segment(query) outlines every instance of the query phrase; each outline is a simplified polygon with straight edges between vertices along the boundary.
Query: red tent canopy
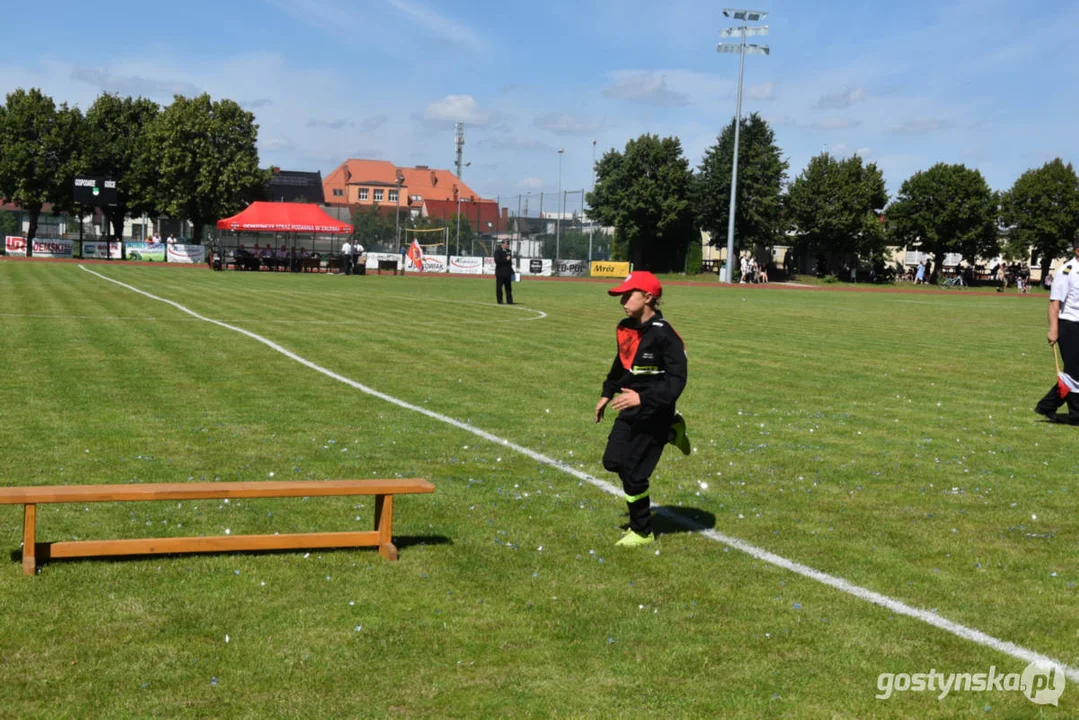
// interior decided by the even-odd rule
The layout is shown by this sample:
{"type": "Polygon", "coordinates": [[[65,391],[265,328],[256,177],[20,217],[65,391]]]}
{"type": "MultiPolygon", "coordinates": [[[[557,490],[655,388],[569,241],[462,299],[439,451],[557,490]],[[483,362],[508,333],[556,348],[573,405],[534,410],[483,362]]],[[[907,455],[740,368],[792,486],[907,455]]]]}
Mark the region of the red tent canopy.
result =
{"type": "Polygon", "coordinates": [[[350,234],[354,231],[352,225],[341,222],[330,216],[315,204],[262,202],[254,202],[235,216],[219,220],[217,224],[217,229],[256,232],[292,232],[338,234],[350,234]]]}

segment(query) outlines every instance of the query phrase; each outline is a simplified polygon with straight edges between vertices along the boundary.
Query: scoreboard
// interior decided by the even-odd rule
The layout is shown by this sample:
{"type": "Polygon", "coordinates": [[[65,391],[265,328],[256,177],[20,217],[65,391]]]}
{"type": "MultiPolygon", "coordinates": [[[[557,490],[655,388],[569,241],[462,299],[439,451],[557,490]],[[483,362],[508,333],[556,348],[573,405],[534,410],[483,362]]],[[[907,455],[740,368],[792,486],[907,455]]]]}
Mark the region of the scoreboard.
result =
{"type": "Polygon", "coordinates": [[[74,180],[74,201],[81,204],[102,207],[116,205],[118,201],[117,194],[117,185],[114,179],[106,177],[76,176],[74,180]]]}

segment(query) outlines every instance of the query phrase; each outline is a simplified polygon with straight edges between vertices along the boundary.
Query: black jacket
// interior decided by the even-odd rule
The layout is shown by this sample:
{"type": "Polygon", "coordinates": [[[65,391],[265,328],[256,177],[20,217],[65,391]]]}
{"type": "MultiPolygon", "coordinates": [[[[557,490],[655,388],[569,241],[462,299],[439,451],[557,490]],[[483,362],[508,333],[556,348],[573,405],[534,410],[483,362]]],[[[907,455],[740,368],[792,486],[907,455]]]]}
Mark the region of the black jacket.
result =
{"type": "Polygon", "coordinates": [[[510,251],[500,247],[495,250],[494,256],[496,277],[512,277],[514,273],[512,265],[512,255],[510,251]]]}
{"type": "Polygon", "coordinates": [[[602,397],[611,398],[622,388],[634,389],[640,395],[641,405],[623,412],[621,416],[629,422],[645,422],[651,420],[668,423],[675,412],[675,403],[685,387],[687,379],[687,357],[683,341],[658,311],[651,319],[639,325],[631,318],[624,319],[617,326],[618,351],[602,387],[602,397]]]}

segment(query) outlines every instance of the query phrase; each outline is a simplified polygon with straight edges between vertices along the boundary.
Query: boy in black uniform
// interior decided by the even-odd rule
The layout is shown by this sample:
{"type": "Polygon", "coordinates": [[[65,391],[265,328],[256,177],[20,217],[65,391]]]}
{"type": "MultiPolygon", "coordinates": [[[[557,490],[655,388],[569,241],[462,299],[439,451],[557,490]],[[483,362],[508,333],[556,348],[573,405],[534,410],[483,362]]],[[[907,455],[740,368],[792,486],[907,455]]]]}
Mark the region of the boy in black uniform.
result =
{"type": "Polygon", "coordinates": [[[616,326],[618,351],[603,386],[601,397],[595,408],[595,423],[600,422],[608,405],[618,413],[609,436],[603,459],[604,469],[617,473],[622,481],[630,516],[630,527],[616,545],[633,546],[651,544],[655,538],[651,528],[649,477],[655,468],[667,442],[674,444],[685,454],[689,455],[690,447],[683,419],[674,406],[687,381],[687,357],[682,339],[667,322],[657,308],[662,289],[658,279],[649,271],[634,271],[621,285],[608,291],[608,295],[619,296],[627,317],[616,326]]]}

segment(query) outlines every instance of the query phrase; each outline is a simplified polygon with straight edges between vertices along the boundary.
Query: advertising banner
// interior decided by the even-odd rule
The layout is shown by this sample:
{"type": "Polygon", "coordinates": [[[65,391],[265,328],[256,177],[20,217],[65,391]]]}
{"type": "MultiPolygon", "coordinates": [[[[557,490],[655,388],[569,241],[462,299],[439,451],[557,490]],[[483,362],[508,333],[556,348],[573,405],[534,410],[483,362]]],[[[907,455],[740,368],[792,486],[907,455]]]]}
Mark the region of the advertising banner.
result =
{"type": "Polygon", "coordinates": [[[483,260],[482,274],[487,275],[494,275],[495,271],[495,265],[493,257],[484,257],[483,260]]]}
{"type": "Polygon", "coordinates": [[[558,274],[564,276],[585,276],[588,268],[588,263],[584,260],[561,260],[558,265],[558,274]]]}
{"type": "Polygon", "coordinates": [[[472,257],[456,256],[451,256],[450,261],[450,273],[478,275],[483,274],[485,258],[477,256],[472,257]]]}
{"type": "Polygon", "coordinates": [[[369,273],[378,271],[380,262],[395,262],[399,267],[402,256],[398,253],[385,253],[373,252],[367,254],[365,266],[369,273]]]}
{"type": "MultiPolygon", "coordinates": [[[[422,272],[427,273],[445,273],[447,268],[445,256],[436,256],[424,255],[422,258],[422,272]]],[[[406,266],[407,272],[416,272],[418,271],[411,261],[406,266]]]]}
{"type": "Polygon", "coordinates": [[[33,255],[38,257],[59,258],[72,258],[74,250],[74,242],[70,240],[44,238],[39,239],[35,238],[33,242],[33,255]]]}
{"type": "Polygon", "coordinates": [[[129,242],[126,244],[127,252],[127,260],[136,261],[165,262],[166,258],[166,247],[164,243],[158,242],[151,243],[143,242],[129,242]]]}
{"type": "MultiPolygon", "coordinates": [[[[206,247],[202,245],[181,245],[173,244],[167,246],[167,261],[171,263],[192,264],[197,264],[205,262],[205,253],[206,247]]],[[[131,254],[129,249],[129,259],[131,254]]]]}
{"type": "Polygon", "coordinates": [[[26,253],[26,242],[24,238],[19,236],[5,236],[5,254],[12,256],[21,256],[25,257],[26,253]]]}
{"type": "Polygon", "coordinates": [[[553,273],[553,265],[552,260],[548,259],[532,258],[522,258],[518,260],[517,269],[522,276],[551,276],[553,273]]]}
{"type": "Polygon", "coordinates": [[[115,242],[92,242],[84,241],[82,244],[82,257],[86,259],[121,259],[121,243],[115,242]]]}
{"type": "Polygon", "coordinates": [[[630,264],[626,262],[593,261],[591,265],[591,275],[594,277],[601,277],[624,278],[630,274],[630,264]]]}

